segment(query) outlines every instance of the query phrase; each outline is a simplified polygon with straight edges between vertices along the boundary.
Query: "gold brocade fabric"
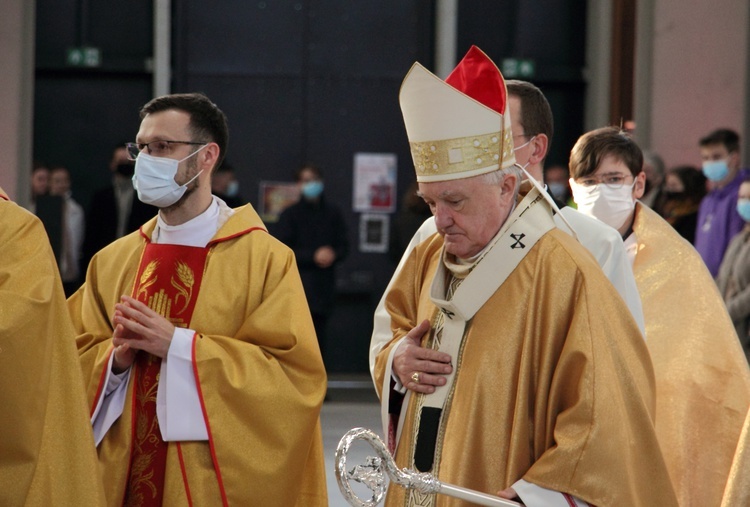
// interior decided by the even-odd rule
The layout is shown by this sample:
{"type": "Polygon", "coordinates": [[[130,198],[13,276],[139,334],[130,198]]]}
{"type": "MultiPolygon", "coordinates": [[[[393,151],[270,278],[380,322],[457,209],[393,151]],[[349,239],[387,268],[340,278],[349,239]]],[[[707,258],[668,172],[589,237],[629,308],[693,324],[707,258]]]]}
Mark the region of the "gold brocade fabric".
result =
{"type": "Polygon", "coordinates": [[[44,227],[38,219],[12,202],[0,198],[0,506],[82,505],[99,507],[105,504],[102,478],[99,471],[74,340],[75,335],[65,304],[65,298],[56,264],[44,227]]]}
{"type": "MultiPolygon", "coordinates": [[[[452,401],[443,422],[444,439],[439,458],[439,480],[493,495],[522,478],[538,486],[570,494],[599,507],[678,505],[653,430],[654,377],[645,342],[626,307],[591,256],[568,234],[554,229],[543,236],[483,307],[476,313],[467,330],[460,356],[452,361],[457,370],[452,401]]],[[[393,322],[394,340],[378,356],[375,369],[377,387],[382,385],[386,361],[393,343],[424,319],[433,319],[435,308],[429,298],[430,285],[440,258],[442,239],[437,234],[416,247],[385,300],[393,322]]],[[[412,432],[402,431],[395,455],[398,467],[410,466],[413,450],[412,432]]],[[[386,506],[404,506],[404,488],[390,486],[386,506]]],[[[436,496],[436,506],[464,506],[468,503],[443,495],[436,496]]],[[[413,396],[406,410],[403,428],[412,428],[416,404],[413,396]]]]}
{"type": "Polygon", "coordinates": [[[747,415],[743,429],[730,472],[721,507],[729,507],[746,506],[750,505],[750,410],[747,415]]]}
{"type": "MultiPolygon", "coordinates": [[[[204,275],[190,327],[198,332],[194,342],[194,367],[212,442],[169,442],[165,480],[164,505],[187,505],[187,488],[193,505],[223,505],[216,465],[218,469],[229,506],[328,506],[319,413],[326,389],[325,372],[293,253],[260,228],[264,226],[250,205],[237,209],[211,242],[204,275]]],[[[68,301],[74,321],[89,403],[94,406],[102,373],[111,350],[111,313],[121,294],[131,294],[145,239],[138,231],[110,244],[91,260],[85,286],[68,301]]],[[[120,506],[126,484],[130,444],[133,388],[131,380],[123,413],[99,445],[99,460],[107,478],[107,504],[120,506]]],[[[156,219],[143,226],[144,235],[150,238],[156,219]]]]}
{"type": "Polygon", "coordinates": [[[653,211],[638,202],[633,228],[637,241],[637,250],[633,270],[643,305],[646,328],[646,340],[654,366],[657,397],[656,424],[657,435],[681,506],[719,506],[738,440],[750,403],[750,372],[732,323],[714,282],[699,255],[673,228],[653,211]]]}

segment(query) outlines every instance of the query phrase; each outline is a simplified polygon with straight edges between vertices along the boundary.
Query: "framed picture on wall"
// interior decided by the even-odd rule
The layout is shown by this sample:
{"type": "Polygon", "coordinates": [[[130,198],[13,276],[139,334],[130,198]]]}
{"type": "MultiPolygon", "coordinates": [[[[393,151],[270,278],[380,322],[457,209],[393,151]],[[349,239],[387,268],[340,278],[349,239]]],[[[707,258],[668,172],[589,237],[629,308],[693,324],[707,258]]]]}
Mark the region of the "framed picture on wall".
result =
{"type": "Polygon", "coordinates": [[[297,184],[292,182],[283,182],[261,181],[259,185],[259,213],[263,221],[269,223],[274,223],[278,221],[279,216],[284,209],[298,201],[299,197],[299,188],[297,184]]]}
{"type": "Polygon", "coordinates": [[[361,252],[380,253],[384,253],[388,251],[389,241],[389,215],[385,214],[360,214],[359,231],[359,248],[361,252]]]}
{"type": "Polygon", "coordinates": [[[359,212],[394,212],[396,207],[397,157],[395,153],[356,153],[354,157],[353,196],[353,210],[359,212]]]}

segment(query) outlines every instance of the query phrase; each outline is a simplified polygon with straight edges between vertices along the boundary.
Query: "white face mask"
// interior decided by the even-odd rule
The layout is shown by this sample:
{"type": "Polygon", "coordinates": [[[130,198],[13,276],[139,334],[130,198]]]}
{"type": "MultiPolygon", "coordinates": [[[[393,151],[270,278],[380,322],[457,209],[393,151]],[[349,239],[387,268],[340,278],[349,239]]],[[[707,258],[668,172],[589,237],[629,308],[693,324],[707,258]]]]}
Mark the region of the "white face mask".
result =
{"type": "Polygon", "coordinates": [[[602,183],[586,187],[576,183],[571,177],[570,184],[574,200],[579,211],[600,221],[614,228],[618,229],[624,225],[634,210],[635,202],[632,195],[632,191],[635,181],[630,185],[624,185],[620,188],[614,189],[602,183]]]}
{"type": "Polygon", "coordinates": [[[179,163],[195,155],[207,146],[207,144],[181,160],[162,157],[155,157],[141,151],[135,162],[135,171],[132,179],[133,185],[137,192],[140,201],[161,208],[171,206],[181,198],[187,190],[187,186],[199,176],[202,170],[183,185],[179,185],[174,179],[178,171],[179,163]]]}

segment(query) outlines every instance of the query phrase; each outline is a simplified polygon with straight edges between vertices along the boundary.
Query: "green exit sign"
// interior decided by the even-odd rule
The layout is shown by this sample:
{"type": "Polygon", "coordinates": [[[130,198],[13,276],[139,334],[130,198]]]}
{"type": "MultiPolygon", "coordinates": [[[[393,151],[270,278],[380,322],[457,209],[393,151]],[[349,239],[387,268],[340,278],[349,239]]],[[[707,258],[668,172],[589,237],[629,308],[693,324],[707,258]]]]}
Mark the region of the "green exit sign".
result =
{"type": "Polygon", "coordinates": [[[506,58],[502,60],[502,73],[505,78],[532,78],[535,74],[535,64],[534,60],[530,59],[506,58]]]}
{"type": "Polygon", "coordinates": [[[101,52],[99,48],[82,46],[84,47],[80,47],[68,48],[66,54],[66,64],[73,67],[99,67],[101,64],[101,52]]]}

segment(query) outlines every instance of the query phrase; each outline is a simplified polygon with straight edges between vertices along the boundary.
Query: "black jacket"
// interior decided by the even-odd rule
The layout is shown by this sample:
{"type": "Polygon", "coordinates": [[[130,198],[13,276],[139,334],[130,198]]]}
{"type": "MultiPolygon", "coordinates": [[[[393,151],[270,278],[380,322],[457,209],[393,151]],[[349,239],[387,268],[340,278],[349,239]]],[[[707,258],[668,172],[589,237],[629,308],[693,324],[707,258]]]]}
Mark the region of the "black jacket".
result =
{"type": "Polygon", "coordinates": [[[291,248],[294,252],[311,312],[318,314],[327,314],[331,311],[335,297],[335,266],[346,258],[349,248],[346,225],[339,209],[326,203],[322,195],[318,203],[312,203],[303,199],[283,211],[276,226],[273,230],[278,239],[291,248]],[[325,268],[318,267],[313,260],[314,253],[319,247],[328,245],[335,251],[336,259],[332,266],[325,268]]]}
{"type": "MultiPolygon", "coordinates": [[[[116,201],[114,186],[109,186],[98,191],[93,195],[86,218],[86,228],[83,249],[83,271],[87,269],[88,263],[95,253],[116,239],[118,216],[118,209],[116,201]]],[[[138,229],[146,222],[158,214],[158,208],[141,202],[135,193],[132,199],[131,210],[125,228],[125,235],[138,229]]]]}

